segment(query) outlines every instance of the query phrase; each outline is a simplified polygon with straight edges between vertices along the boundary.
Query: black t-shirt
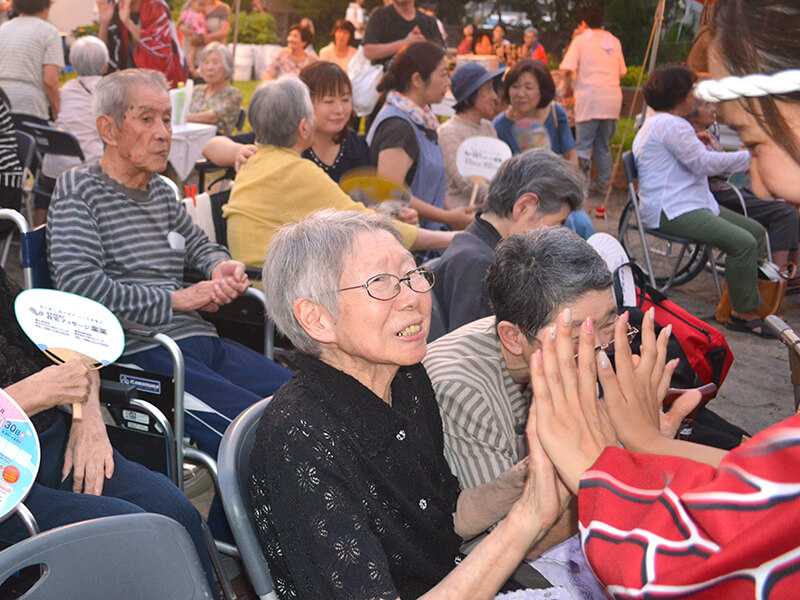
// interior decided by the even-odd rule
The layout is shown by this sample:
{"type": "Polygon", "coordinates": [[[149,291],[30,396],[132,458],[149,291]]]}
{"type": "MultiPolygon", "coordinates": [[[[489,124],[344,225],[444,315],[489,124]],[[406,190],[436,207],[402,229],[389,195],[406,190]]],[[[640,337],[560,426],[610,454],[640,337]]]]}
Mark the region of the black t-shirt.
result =
{"type": "Polygon", "coordinates": [[[270,567],[279,598],[323,598],[330,600],[389,598],[415,599],[429,590],[454,568],[461,539],[453,531],[453,517],[460,488],[444,457],[442,424],[430,381],[421,365],[400,368],[391,385],[392,407],[350,376],[312,357],[297,355],[295,375],[276,394],[263,413],[251,455],[249,486],[259,540],[270,567]]]}
{"type": "Polygon", "coordinates": [[[329,165],[323,162],[314,152],[312,148],[308,148],[302,155],[305,158],[311,160],[321,168],[337,183],[339,183],[343,175],[354,168],[369,166],[371,164],[369,148],[366,143],[363,137],[350,130],[349,135],[342,141],[339,152],[333,163],[329,165]]]}
{"type": "MultiPolygon", "coordinates": [[[[370,157],[373,165],[377,165],[378,157],[381,151],[393,148],[402,148],[413,162],[405,177],[405,183],[410,186],[415,176],[417,162],[419,158],[419,147],[413,127],[408,121],[399,117],[390,117],[380,123],[373,137],[370,149],[370,157]]],[[[436,131],[423,128],[423,132],[430,140],[438,143],[438,135],[436,131]]]]}
{"type": "MultiPolygon", "coordinates": [[[[417,25],[426,39],[444,47],[444,42],[435,19],[417,10],[414,19],[408,21],[398,14],[393,5],[387,5],[373,10],[368,20],[363,42],[365,44],[383,44],[397,41],[406,37],[417,25]]],[[[383,59],[378,59],[372,62],[383,64],[393,57],[388,57],[383,59]]]]}

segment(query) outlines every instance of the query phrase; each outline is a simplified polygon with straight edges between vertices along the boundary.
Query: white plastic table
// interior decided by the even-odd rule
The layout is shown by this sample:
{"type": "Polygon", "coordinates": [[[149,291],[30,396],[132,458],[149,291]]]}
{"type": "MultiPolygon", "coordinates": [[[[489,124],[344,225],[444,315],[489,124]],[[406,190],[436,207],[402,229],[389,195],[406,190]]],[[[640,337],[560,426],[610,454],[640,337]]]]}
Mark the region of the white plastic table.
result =
{"type": "Polygon", "coordinates": [[[172,141],[169,156],[169,160],[181,181],[185,181],[188,177],[197,160],[202,156],[202,150],[207,142],[211,140],[216,134],[216,125],[193,123],[188,123],[183,125],[173,125],[172,132],[172,141]]]}

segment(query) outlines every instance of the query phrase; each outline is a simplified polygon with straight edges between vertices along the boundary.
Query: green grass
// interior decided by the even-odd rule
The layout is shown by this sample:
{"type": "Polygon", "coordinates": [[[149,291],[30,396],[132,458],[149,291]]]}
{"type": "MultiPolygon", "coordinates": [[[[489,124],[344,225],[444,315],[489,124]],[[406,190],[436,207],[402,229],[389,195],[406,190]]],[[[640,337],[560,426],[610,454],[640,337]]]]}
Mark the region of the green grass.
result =
{"type": "Polygon", "coordinates": [[[627,151],[631,149],[635,133],[634,128],[635,120],[634,118],[620,117],[616,132],[611,142],[611,146],[618,146],[622,143],[623,135],[626,133],[623,151],[627,151]]]}
{"type": "MultiPolygon", "coordinates": [[[[255,90],[261,83],[258,79],[253,81],[233,82],[234,87],[240,90],[243,94],[242,105],[246,110],[249,106],[250,100],[255,90]]],[[[248,121],[246,121],[245,126],[242,131],[246,132],[252,129],[248,121]]]]}

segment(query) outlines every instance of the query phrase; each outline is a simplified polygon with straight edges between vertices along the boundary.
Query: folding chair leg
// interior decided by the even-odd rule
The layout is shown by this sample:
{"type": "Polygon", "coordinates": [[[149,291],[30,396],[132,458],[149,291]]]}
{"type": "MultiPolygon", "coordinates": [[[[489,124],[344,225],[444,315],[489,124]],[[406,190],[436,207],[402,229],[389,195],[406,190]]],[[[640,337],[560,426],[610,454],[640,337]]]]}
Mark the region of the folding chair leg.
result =
{"type": "Polygon", "coordinates": [[[236,597],[231,583],[226,574],[212,534],[207,523],[202,519],[202,526],[203,534],[207,549],[223,595],[226,600],[235,600],[236,597]]]}
{"type": "Polygon", "coordinates": [[[714,257],[713,250],[710,246],[706,246],[706,250],[712,273],[718,297],[721,298],[722,294],[722,285],[720,281],[719,274],[717,268],[716,258],[714,257]]]}

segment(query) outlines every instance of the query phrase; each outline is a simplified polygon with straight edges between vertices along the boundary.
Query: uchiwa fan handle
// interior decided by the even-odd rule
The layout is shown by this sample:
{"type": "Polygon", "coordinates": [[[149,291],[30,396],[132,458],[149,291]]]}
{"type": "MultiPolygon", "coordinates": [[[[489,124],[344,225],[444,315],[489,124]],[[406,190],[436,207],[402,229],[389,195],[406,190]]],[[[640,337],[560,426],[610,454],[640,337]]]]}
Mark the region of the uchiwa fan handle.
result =
{"type": "MultiPolygon", "coordinates": [[[[77,358],[83,362],[90,370],[97,370],[102,367],[101,363],[79,352],[73,350],[61,348],[49,348],[44,350],[44,354],[57,364],[63,364],[73,358],[77,358]]],[[[72,419],[78,421],[82,420],[82,405],[79,403],[72,403],[72,419]]]]}

